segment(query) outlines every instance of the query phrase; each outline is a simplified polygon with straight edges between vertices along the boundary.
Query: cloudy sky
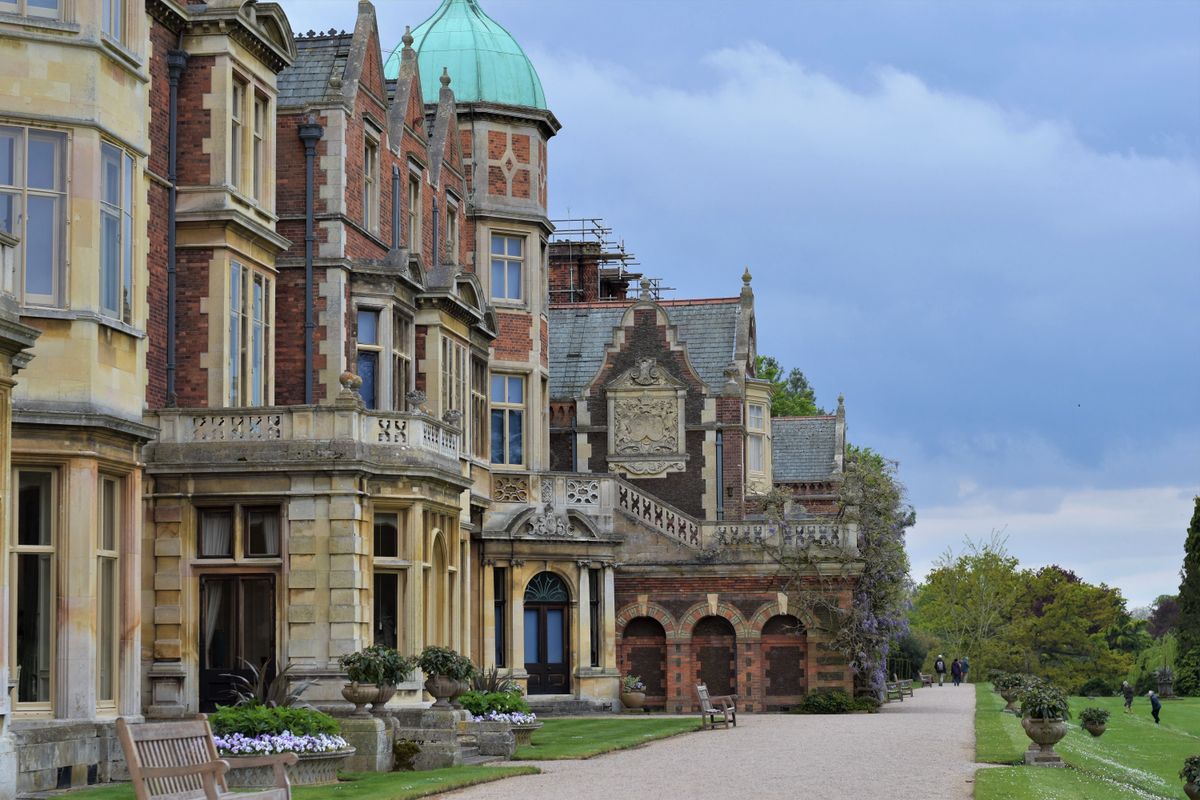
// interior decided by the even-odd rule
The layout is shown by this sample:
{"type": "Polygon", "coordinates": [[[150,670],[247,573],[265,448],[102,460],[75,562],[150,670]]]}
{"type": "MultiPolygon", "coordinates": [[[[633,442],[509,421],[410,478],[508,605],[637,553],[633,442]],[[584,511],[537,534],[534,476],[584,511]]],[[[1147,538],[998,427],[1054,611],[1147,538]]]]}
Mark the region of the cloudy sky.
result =
{"type": "MultiPolygon", "coordinates": [[[[1176,589],[1193,495],[1200,491],[1200,4],[1192,2],[729,2],[722,0],[483,0],[484,8],[514,34],[538,67],[550,106],[565,127],[551,145],[551,215],[604,216],[644,266],[682,297],[736,295],[744,265],[754,273],[761,350],[805,371],[827,409],[844,392],[851,439],[897,460],[919,518],[909,546],[918,580],[944,549],[1003,530],[1010,550],[1029,566],[1059,562],[1089,580],[1118,585],[1135,606],[1176,589]]],[[[352,26],[354,3],[283,0],[296,30],[352,26]]],[[[436,0],[383,0],[378,13],[386,42],[433,12],[436,0]]]]}

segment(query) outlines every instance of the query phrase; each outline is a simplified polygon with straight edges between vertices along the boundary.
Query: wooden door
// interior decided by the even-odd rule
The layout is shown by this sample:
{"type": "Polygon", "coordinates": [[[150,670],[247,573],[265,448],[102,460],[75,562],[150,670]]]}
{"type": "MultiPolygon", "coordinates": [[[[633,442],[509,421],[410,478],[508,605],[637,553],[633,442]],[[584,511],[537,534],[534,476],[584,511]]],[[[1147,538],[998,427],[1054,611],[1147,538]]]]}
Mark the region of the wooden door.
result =
{"type": "Polygon", "coordinates": [[[225,705],[233,702],[231,673],[253,679],[247,664],[273,677],[276,665],[275,579],[273,575],[222,575],[203,575],[200,580],[201,621],[199,639],[200,646],[199,707],[202,712],[214,711],[217,703],[225,705]]]}

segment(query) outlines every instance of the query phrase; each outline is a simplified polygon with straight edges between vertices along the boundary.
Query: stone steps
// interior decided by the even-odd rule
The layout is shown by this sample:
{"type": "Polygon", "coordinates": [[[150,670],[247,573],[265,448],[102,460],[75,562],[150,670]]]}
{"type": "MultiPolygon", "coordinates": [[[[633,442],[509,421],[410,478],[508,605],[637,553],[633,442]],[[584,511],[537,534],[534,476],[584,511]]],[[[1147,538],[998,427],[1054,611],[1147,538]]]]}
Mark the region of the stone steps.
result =
{"type": "Polygon", "coordinates": [[[525,698],[533,712],[539,717],[570,716],[581,716],[601,713],[606,714],[613,713],[611,706],[594,701],[567,696],[544,696],[530,695],[525,698]]]}

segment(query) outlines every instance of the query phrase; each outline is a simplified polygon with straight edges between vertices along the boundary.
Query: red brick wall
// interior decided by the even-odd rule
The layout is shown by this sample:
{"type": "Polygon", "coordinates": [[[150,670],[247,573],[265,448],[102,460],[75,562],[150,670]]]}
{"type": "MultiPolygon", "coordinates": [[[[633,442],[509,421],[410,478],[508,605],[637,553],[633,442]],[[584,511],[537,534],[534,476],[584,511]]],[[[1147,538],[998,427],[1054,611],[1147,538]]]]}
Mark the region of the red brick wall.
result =
{"type": "MultiPolygon", "coordinates": [[[[204,96],[212,91],[212,71],[214,67],[214,58],[210,56],[191,56],[181,77],[178,95],[178,119],[177,123],[178,145],[178,180],[180,185],[209,185],[214,182],[211,177],[211,155],[203,151],[204,141],[211,137],[211,120],[212,112],[204,107],[204,96]]],[[[225,177],[220,176],[218,183],[223,182],[225,177]]]]}
{"type": "Polygon", "coordinates": [[[532,340],[531,336],[532,320],[532,314],[521,312],[498,311],[496,315],[498,319],[499,334],[494,343],[495,357],[502,360],[527,360],[532,350],[532,340]]]}
{"type": "Polygon", "coordinates": [[[176,306],[178,335],[176,346],[176,389],[179,406],[186,407],[222,406],[226,398],[208,398],[208,370],[200,366],[200,356],[208,350],[208,315],[200,311],[201,299],[209,295],[209,272],[213,251],[209,249],[187,249],[177,251],[177,299],[176,306]]]}
{"type": "Polygon", "coordinates": [[[741,397],[720,397],[716,400],[718,420],[724,424],[723,445],[724,518],[728,520],[738,520],[744,516],[745,485],[744,478],[744,452],[743,402],[741,397]]]}
{"type": "MultiPolygon", "coordinates": [[[[166,406],[166,311],[167,213],[168,191],[162,183],[151,180],[148,189],[148,236],[146,301],[148,309],[146,362],[148,374],[146,400],[148,408],[157,409],[166,406]]],[[[147,160],[147,169],[160,179],[166,180],[168,167],[169,125],[169,85],[166,54],[176,44],[176,35],[151,18],[150,30],[151,50],[150,56],[149,121],[150,153],[147,160]]]]}

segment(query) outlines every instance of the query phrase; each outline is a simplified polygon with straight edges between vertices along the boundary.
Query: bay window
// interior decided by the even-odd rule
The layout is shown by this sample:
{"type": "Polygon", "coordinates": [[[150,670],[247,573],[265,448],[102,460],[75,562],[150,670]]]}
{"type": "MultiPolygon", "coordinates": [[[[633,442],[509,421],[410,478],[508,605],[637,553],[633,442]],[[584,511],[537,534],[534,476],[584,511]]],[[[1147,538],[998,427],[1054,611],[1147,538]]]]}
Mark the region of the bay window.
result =
{"type": "Polygon", "coordinates": [[[373,569],[372,576],[373,644],[399,648],[402,636],[401,623],[403,617],[403,597],[407,574],[402,557],[403,515],[397,512],[375,512],[373,524],[373,569]]]}
{"type": "Polygon", "coordinates": [[[119,562],[120,532],[123,527],[121,481],[117,478],[101,476],[99,488],[99,525],[97,550],[98,572],[96,611],[97,701],[106,705],[116,701],[116,677],[119,660],[119,562]]]}
{"type": "Polygon", "coordinates": [[[410,319],[396,311],[393,316],[392,341],[392,384],[393,410],[402,411],[407,408],[407,394],[409,390],[412,372],[411,364],[412,356],[412,323],[410,319]]]}
{"type": "Polygon", "coordinates": [[[471,444],[471,454],[478,459],[486,459],[488,452],[488,403],[487,399],[488,383],[488,366],[486,360],[472,357],[470,430],[471,444]]]}
{"type": "Polygon", "coordinates": [[[229,406],[248,405],[252,407],[269,403],[271,330],[272,310],[272,280],[264,274],[234,261],[231,266],[227,349],[226,358],[229,375],[227,402],[229,406]]]}
{"type": "Polygon", "coordinates": [[[765,469],[765,431],[765,406],[758,404],[749,404],[747,408],[747,454],[746,458],[748,471],[754,473],[763,473],[765,469]]]}
{"type": "Polygon", "coordinates": [[[45,470],[19,469],[14,482],[17,488],[15,516],[16,526],[11,547],[13,618],[12,675],[17,678],[16,702],[49,705],[52,699],[55,619],[56,528],[54,514],[58,507],[54,472],[45,470]]]}
{"type": "Polygon", "coordinates": [[[57,20],[62,17],[62,0],[0,0],[0,13],[14,14],[15,15],[57,20]]]}
{"type": "Polygon", "coordinates": [[[496,464],[519,465],[523,464],[524,397],[525,377],[518,375],[492,374],[491,382],[491,463],[496,464]]]}
{"type": "Polygon", "coordinates": [[[497,234],[491,234],[491,299],[496,300],[520,301],[523,297],[522,288],[524,257],[524,238],[497,234]]]}
{"type": "Polygon", "coordinates": [[[357,352],[356,371],[362,382],[359,393],[368,410],[379,408],[379,389],[380,377],[379,362],[381,349],[379,334],[380,311],[372,309],[359,308],[357,312],[356,319],[357,332],[356,343],[357,352]]]}

